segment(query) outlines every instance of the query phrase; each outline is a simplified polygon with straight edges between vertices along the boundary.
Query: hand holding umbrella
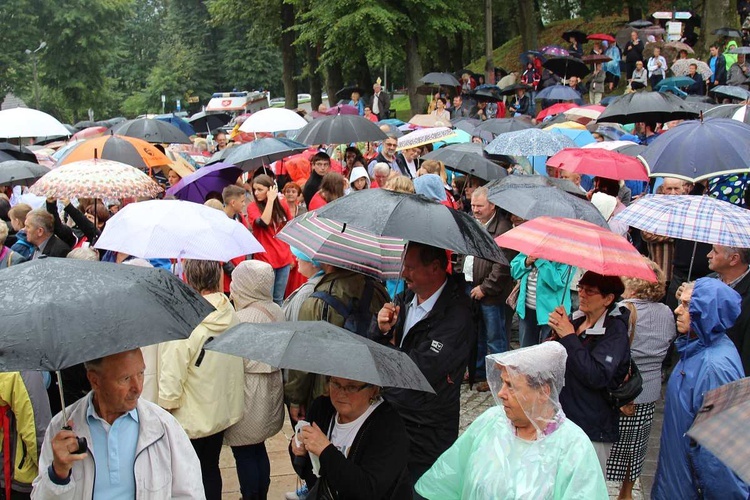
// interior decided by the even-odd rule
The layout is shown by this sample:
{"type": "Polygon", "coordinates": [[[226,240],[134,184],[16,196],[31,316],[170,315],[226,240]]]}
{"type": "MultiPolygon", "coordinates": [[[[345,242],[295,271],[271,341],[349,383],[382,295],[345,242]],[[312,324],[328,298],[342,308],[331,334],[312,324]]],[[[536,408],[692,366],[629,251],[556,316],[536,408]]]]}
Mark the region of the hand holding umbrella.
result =
{"type": "MultiPolygon", "coordinates": [[[[379,312],[377,317],[378,327],[382,333],[386,333],[393,329],[397,322],[400,311],[400,306],[398,306],[393,303],[386,303],[379,312]]],[[[395,339],[391,339],[392,344],[395,339]]]]}

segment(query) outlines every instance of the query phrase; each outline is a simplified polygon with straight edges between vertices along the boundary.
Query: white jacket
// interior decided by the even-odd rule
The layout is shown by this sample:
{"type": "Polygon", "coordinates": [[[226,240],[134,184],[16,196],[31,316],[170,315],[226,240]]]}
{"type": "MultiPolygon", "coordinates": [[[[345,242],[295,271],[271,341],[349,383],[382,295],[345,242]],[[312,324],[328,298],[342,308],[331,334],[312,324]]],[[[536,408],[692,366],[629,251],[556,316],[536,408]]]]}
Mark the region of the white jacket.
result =
{"type": "MultiPolygon", "coordinates": [[[[205,499],[199,460],[187,436],[173,416],[153,403],[139,399],[137,406],[139,421],[139,431],[134,469],[137,500],[181,499],[205,499]]],[[[56,485],[49,477],[48,468],[53,460],[51,441],[63,426],[62,413],[58,413],[48,426],[41,452],[39,474],[33,482],[32,499],[87,500],[93,498],[95,471],[93,445],[89,446],[88,457],[73,464],[70,482],[65,485],[56,485]]],[[[92,440],[86,416],[90,393],[69,407],[68,412],[78,435],[87,439],[90,444],[92,440]]]]}

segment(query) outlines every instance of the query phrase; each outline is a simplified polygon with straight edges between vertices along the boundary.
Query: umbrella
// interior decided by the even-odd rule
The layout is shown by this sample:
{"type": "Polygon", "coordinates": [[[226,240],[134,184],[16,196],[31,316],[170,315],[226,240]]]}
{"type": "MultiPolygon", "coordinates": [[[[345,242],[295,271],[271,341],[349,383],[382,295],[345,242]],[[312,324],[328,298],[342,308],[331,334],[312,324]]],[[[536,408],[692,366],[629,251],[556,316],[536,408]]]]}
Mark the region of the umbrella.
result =
{"type": "Polygon", "coordinates": [[[695,83],[694,79],[684,76],[676,76],[662,79],[654,88],[654,91],[664,87],[677,87],[675,88],[687,87],[695,83]]]}
{"type": "Polygon", "coordinates": [[[95,244],[95,248],[116,251],[144,259],[161,258],[212,260],[226,262],[237,257],[265,251],[248,229],[240,223],[226,216],[223,211],[195,203],[177,200],[152,200],[128,204],[109,219],[100,237],[95,244]]]}
{"type": "MultiPolygon", "coordinates": [[[[167,123],[177,128],[187,136],[194,136],[196,133],[191,123],[180,117],[172,113],[169,114],[157,115],[153,118],[159,121],[167,123]]],[[[109,120],[112,122],[116,122],[111,125],[112,127],[127,120],[123,118],[109,120]]]]}
{"type": "Polygon", "coordinates": [[[594,54],[590,55],[582,56],[581,60],[587,64],[592,64],[605,63],[611,61],[612,59],[611,57],[601,54],[594,54]]]}
{"type": "Polygon", "coordinates": [[[638,144],[634,142],[626,140],[609,140],[607,141],[597,142],[586,145],[581,148],[584,149],[602,149],[612,151],[618,150],[632,146],[640,146],[645,150],[645,146],[641,146],[638,144]]]}
{"type": "Polygon", "coordinates": [[[454,251],[463,255],[471,255],[507,265],[507,260],[486,231],[468,214],[454,210],[423,196],[394,192],[382,189],[373,189],[356,192],[338,199],[317,210],[317,216],[335,220],[378,235],[400,238],[454,251]]]}
{"type": "Polygon", "coordinates": [[[520,83],[516,83],[503,88],[502,88],[499,93],[506,96],[509,95],[515,95],[517,90],[522,89],[526,91],[529,91],[533,89],[533,87],[525,84],[520,83]]]}
{"type": "Polygon", "coordinates": [[[456,87],[461,86],[459,82],[452,74],[446,73],[432,72],[424,76],[419,80],[422,84],[429,85],[439,86],[456,87]]]}
{"type": "Polygon", "coordinates": [[[284,131],[301,129],[309,123],[294,111],[283,108],[267,108],[254,113],[242,123],[239,129],[241,132],[252,133],[264,132],[273,133],[284,131]]]}
{"type": "Polygon", "coordinates": [[[314,212],[309,212],[286,224],[276,237],[302,251],[305,255],[318,261],[371,276],[379,280],[400,279],[401,259],[405,242],[401,239],[380,236],[360,230],[332,220],[318,217],[314,212]]]}
{"type": "Polygon", "coordinates": [[[100,137],[108,131],[107,127],[101,126],[92,126],[79,131],[72,135],[70,139],[72,141],[80,141],[93,138],[100,137]]]}
{"type": "Polygon", "coordinates": [[[503,100],[503,97],[498,87],[494,86],[494,88],[475,89],[467,94],[468,97],[476,101],[489,102],[499,102],[503,100]]]}
{"type": "Polygon", "coordinates": [[[690,121],[684,122],[662,134],[650,144],[641,157],[646,164],[652,177],[675,177],[692,182],[728,174],[747,172],[750,168],[750,125],[734,120],[721,118],[714,118],[703,121],[690,121]]]}
{"type": "Polygon", "coordinates": [[[361,97],[364,93],[364,90],[360,87],[356,85],[351,86],[347,86],[337,91],[335,95],[337,99],[342,100],[351,100],[351,96],[353,92],[358,92],[361,97]]]}
{"type": "Polygon", "coordinates": [[[573,101],[581,99],[581,95],[578,92],[566,85],[557,84],[545,88],[535,94],[535,99],[559,100],[562,101],[573,101]]]}
{"type": "Polygon", "coordinates": [[[640,20],[633,21],[629,23],[628,22],[628,26],[639,29],[645,28],[651,26],[653,26],[653,23],[647,20],[642,19],[640,20]]]}
{"type": "Polygon", "coordinates": [[[705,112],[712,108],[716,106],[715,100],[711,97],[699,95],[688,95],[683,98],[687,106],[693,110],[699,113],[703,112],[705,118],[705,112]]]}
{"type": "Polygon", "coordinates": [[[557,103],[544,109],[538,113],[537,118],[540,121],[547,117],[548,117],[560,114],[579,106],[576,104],[567,102],[565,103],[557,103]]]}
{"type": "Polygon", "coordinates": [[[733,118],[737,111],[747,106],[743,104],[722,104],[709,109],[704,112],[704,118],[733,118]]]}
{"type": "Polygon", "coordinates": [[[330,116],[342,114],[343,115],[358,115],[359,111],[357,107],[347,104],[341,104],[334,106],[330,107],[324,114],[330,116]]]}
{"type": "Polygon", "coordinates": [[[543,47],[538,51],[544,56],[557,56],[555,57],[564,56],[570,56],[569,51],[557,45],[548,45],[543,47]]]}
{"type": "Polygon", "coordinates": [[[161,192],[162,188],[147,175],[140,170],[125,164],[109,160],[93,159],[69,163],[47,173],[28,189],[33,194],[50,198],[73,198],[77,197],[107,199],[114,199],[136,197],[154,197],[161,192]]]}
{"type": "Polygon", "coordinates": [[[501,167],[484,157],[483,149],[480,144],[470,143],[464,144],[455,144],[440,148],[427,154],[422,157],[423,160],[431,159],[443,162],[448,169],[466,174],[487,181],[503,178],[507,176],[507,171],[501,167]]]}
{"type": "Polygon", "coordinates": [[[533,56],[539,58],[544,58],[544,56],[540,51],[530,50],[524,52],[520,54],[519,59],[520,62],[524,65],[528,64],[529,60],[529,56],[533,56]]]}
{"type": "Polygon", "coordinates": [[[750,47],[746,46],[743,46],[739,47],[735,47],[731,48],[728,52],[730,54],[739,54],[746,55],[750,54],[750,47]]]}
{"type": "Polygon", "coordinates": [[[231,116],[225,113],[213,113],[209,114],[205,112],[200,112],[191,116],[188,122],[193,128],[193,129],[202,133],[211,131],[222,127],[228,124],[231,120],[231,116]]]}
{"type": "Polygon", "coordinates": [[[747,422],[750,417],[750,406],[749,402],[750,388],[750,378],[743,378],[706,392],[703,398],[703,403],[687,433],[689,437],[696,441],[737,473],[743,481],[750,482],[750,463],[745,459],[748,446],[747,439],[741,436],[747,436],[747,422]]]}
{"type": "Polygon", "coordinates": [[[689,54],[694,54],[694,49],[689,45],[685,43],[677,41],[673,41],[665,44],[663,48],[673,50],[677,52],[684,50],[689,54]]]}
{"type": "Polygon", "coordinates": [[[701,74],[704,79],[708,79],[713,73],[710,68],[705,62],[694,59],[679,59],[672,64],[671,69],[672,73],[676,76],[685,76],[689,74],[689,68],[691,64],[695,64],[697,67],[697,73],[701,74]]]}
{"type": "Polygon", "coordinates": [[[562,35],[562,39],[566,41],[570,41],[570,38],[574,38],[579,44],[585,43],[587,39],[587,35],[583,32],[578,30],[571,30],[565,31],[562,35]]]}
{"type": "Polygon", "coordinates": [[[393,135],[398,138],[404,135],[404,134],[396,125],[385,123],[381,120],[375,124],[388,135],[393,135]]]}
{"type": "Polygon", "coordinates": [[[737,109],[731,117],[731,119],[742,122],[748,124],[750,123],[750,113],[748,113],[748,105],[743,105],[738,109],[737,109]]]}
{"type": "Polygon", "coordinates": [[[501,119],[492,119],[482,122],[476,126],[476,131],[480,132],[485,131],[492,133],[494,135],[528,129],[533,126],[526,120],[515,118],[503,118],[501,119]]]}
{"type": "Polygon", "coordinates": [[[29,186],[51,170],[47,167],[31,162],[19,160],[9,160],[11,161],[0,162],[0,186],[17,185],[29,186]]]}
{"type": "Polygon", "coordinates": [[[750,211],[725,201],[708,196],[674,195],[646,195],[615,216],[615,220],[648,232],[662,236],[717,245],[741,248],[750,248],[750,211]]]}
{"type": "MultiPolygon", "coordinates": [[[[581,147],[596,142],[596,140],[590,132],[586,129],[575,129],[569,128],[555,127],[545,130],[554,134],[558,134],[570,138],[573,142],[575,147],[581,147]]],[[[581,125],[574,122],[570,122],[580,126],[581,125]]]]}
{"type": "Polygon", "coordinates": [[[567,79],[571,76],[575,76],[582,78],[589,74],[591,70],[584,62],[577,58],[569,56],[564,56],[560,57],[552,57],[546,60],[542,65],[554,73],[567,79]]]}
{"type": "Polygon", "coordinates": [[[750,98],[750,91],[742,87],[729,85],[719,85],[710,90],[710,92],[742,101],[746,100],[750,98]]]}
{"type": "Polygon", "coordinates": [[[647,42],[644,47],[642,54],[643,60],[647,63],[649,58],[653,57],[655,48],[663,48],[664,42],[660,40],[655,42],[647,42]]]}
{"type": "Polygon", "coordinates": [[[102,137],[87,140],[78,143],[67,151],[58,161],[58,165],[64,165],[83,160],[98,159],[110,160],[143,169],[155,167],[168,166],[171,162],[167,156],[154,146],[143,140],[131,137],[115,135],[107,135],[102,137]]]}
{"type": "Polygon", "coordinates": [[[83,120],[85,121],[80,121],[74,124],[73,127],[79,131],[84,129],[98,126],[95,122],[88,120],[83,120]]]}
{"type": "Polygon", "coordinates": [[[219,162],[203,167],[196,171],[184,177],[173,186],[166,191],[167,196],[173,196],[180,200],[190,201],[196,203],[204,203],[210,193],[215,192],[221,193],[224,188],[231,184],[234,184],[242,173],[241,169],[230,163],[225,163],[219,162]]]}
{"type": "MultiPolygon", "coordinates": [[[[529,220],[542,216],[557,216],[588,221],[608,230],[607,222],[595,206],[588,201],[568,193],[549,182],[544,185],[529,182],[525,178],[530,177],[545,179],[541,176],[510,176],[487,186],[489,190],[487,200],[508,212],[524,219],[529,220]]],[[[579,195],[584,193],[576,186],[579,195]]]]}
{"type": "Polygon", "coordinates": [[[243,357],[247,359],[264,362],[272,366],[350,379],[383,387],[395,387],[435,393],[421,371],[405,352],[382,345],[324,321],[305,322],[256,323],[241,323],[205,344],[205,349],[243,357]]]}
{"type": "Polygon", "coordinates": [[[29,138],[49,136],[63,136],[68,137],[70,133],[66,127],[56,119],[50,115],[41,111],[29,108],[13,108],[0,111],[0,138],[29,138]]]}
{"type": "Polygon", "coordinates": [[[456,131],[447,127],[435,127],[433,128],[428,128],[411,132],[403,136],[398,138],[398,143],[397,150],[401,150],[413,148],[447,139],[456,136],[456,131]]]}
{"type": "Polygon", "coordinates": [[[733,38],[742,38],[742,33],[738,30],[733,28],[727,27],[722,27],[717,29],[712,32],[715,35],[728,37],[733,38]]]}
{"type": "Polygon", "coordinates": [[[673,95],[656,92],[634,92],[623,96],[615,102],[609,105],[599,117],[598,122],[632,123],[639,122],[656,122],[663,123],[674,120],[695,118],[698,114],[687,106],[683,100],[673,95]]]}
{"type": "Polygon", "coordinates": [[[587,36],[588,41],[589,40],[595,40],[606,41],[610,43],[614,43],[616,39],[612,36],[607,34],[599,33],[595,33],[597,34],[591,34],[587,36]]]}
{"type": "Polygon", "coordinates": [[[584,123],[587,121],[596,120],[606,108],[604,106],[594,105],[587,106],[570,108],[562,113],[569,119],[574,120],[586,120],[582,122],[584,123]]]}
{"type": "Polygon", "coordinates": [[[552,156],[561,150],[567,147],[575,147],[575,143],[569,137],[554,133],[537,129],[530,129],[520,131],[507,133],[499,135],[489,144],[485,148],[485,152],[492,154],[514,156],[552,156]]]}
{"type": "Polygon", "coordinates": [[[443,127],[450,126],[450,122],[439,118],[433,114],[416,114],[410,119],[408,123],[417,127],[443,127]]]}
{"type": "MultiPolygon", "coordinates": [[[[453,128],[456,130],[460,130],[465,132],[471,135],[475,133],[476,129],[476,125],[473,121],[479,122],[479,120],[471,119],[466,118],[464,119],[460,119],[455,122],[455,124],[452,120],[453,128]]],[[[490,136],[493,134],[489,134],[490,136]]]]}
{"type": "Polygon", "coordinates": [[[615,152],[604,149],[591,149],[569,148],[561,151],[547,160],[547,165],[577,173],[618,180],[637,180],[648,181],[649,177],[643,164],[637,159],[615,152]]]}
{"type": "MultiPolygon", "coordinates": [[[[8,142],[0,142],[0,153],[3,153],[7,155],[12,159],[26,161],[34,163],[38,162],[34,153],[29,149],[27,147],[14,145],[8,142]]],[[[1,161],[8,161],[6,160],[0,160],[1,161]]]]}
{"type": "Polygon", "coordinates": [[[386,139],[385,133],[376,125],[368,119],[357,115],[341,115],[329,116],[314,120],[299,131],[295,138],[300,143],[309,145],[330,144],[347,144],[355,142],[382,141],[386,139]]]}
{"type": "Polygon", "coordinates": [[[657,282],[656,276],[640,253],[623,237],[589,222],[559,217],[548,217],[544,216],[527,221],[494,239],[500,247],[516,250],[530,256],[574,266],[584,265],[587,270],[603,275],[639,278],[652,282],[657,282]]]}
{"type": "Polygon", "coordinates": [[[222,150],[219,160],[224,162],[233,164],[245,172],[252,172],[262,167],[284,158],[304,151],[309,147],[304,144],[285,138],[261,138],[250,142],[222,150]]]}
{"type": "Polygon", "coordinates": [[[147,142],[157,144],[171,144],[175,143],[186,144],[192,144],[192,142],[186,134],[177,127],[167,122],[155,119],[140,118],[133,120],[125,121],[112,128],[112,133],[114,134],[142,139],[147,142]]]}

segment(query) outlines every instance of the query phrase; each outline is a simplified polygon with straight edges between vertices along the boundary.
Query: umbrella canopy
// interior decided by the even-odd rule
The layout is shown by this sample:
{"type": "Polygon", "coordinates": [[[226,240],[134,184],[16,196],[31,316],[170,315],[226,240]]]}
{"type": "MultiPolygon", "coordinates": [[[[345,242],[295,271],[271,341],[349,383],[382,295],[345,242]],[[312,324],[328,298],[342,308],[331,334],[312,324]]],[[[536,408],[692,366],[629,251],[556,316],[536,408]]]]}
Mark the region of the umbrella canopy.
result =
{"type": "Polygon", "coordinates": [[[694,54],[694,49],[689,45],[685,43],[677,41],[673,41],[665,44],[663,48],[668,49],[678,52],[683,50],[690,54],[694,54]]]}
{"type": "Polygon", "coordinates": [[[592,64],[605,63],[611,61],[612,59],[611,57],[601,54],[593,54],[587,55],[582,57],[581,59],[584,63],[588,64],[592,64]]]}
{"type": "Polygon", "coordinates": [[[347,86],[337,91],[335,95],[337,99],[342,100],[351,100],[352,93],[356,92],[360,94],[361,97],[364,93],[364,90],[360,87],[356,85],[347,86]]]}
{"type": "Polygon", "coordinates": [[[194,172],[184,177],[173,186],[166,191],[167,196],[173,196],[180,200],[190,201],[196,203],[204,203],[210,193],[215,192],[221,193],[224,188],[231,184],[234,184],[242,173],[241,169],[232,164],[220,162],[205,166],[194,172]]]}
{"type": "Polygon", "coordinates": [[[93,359],[161,342],[188,338],[193,330],[214,308],[196,292],[166,270],[62,258],[45,258],[32,261],[22,266],[13,266],[0,273],[0,309],[3,319],[0,337],[3,348],[0,354],[0,371],[34,370],[56,371],[93,359]]]}
{"type": "Polygon", "coordinates": [[[748,105],[744,105],[736,110],[732,116],[731,115],[731,119],[742,122],[746,124],[750,124],[750,113],[748,113],[748,105]]]}
{"type": "Polygon", "coordinates": [[[581,95],[573,89],[566,85],[557,84],[548,87],[535,94],[535,99],[561,100],[562,101],[573,101],[581,99],[581,95]]]}
{"type": "Polygon", "coordinates": [[[448,169],[466,174],[487,181],[503,178],[507,176],[507,171],[484,157],[483,149],[480,144],[470,143],[464,144],[455,144],[440,148],[421,157],[425,160],[431,159],[443,162],[448,169]]]}
{"type": "MultiPolygon", "coordinates": [[[[631,141],[623,140],[609,140],[607,141],[597,142],[586,145],[581,148],[586,149],[602,149],[612,151],[620,150],[622,148],[626,148],[632,146],[640,146],[636,143],[631,141]]],[[[645,150],[645,146],[641,146],[644,150],[645,150]]]]}
{"type": "Polygon", "coordinates": [[[577,104],[566,102],[568,103],[557,103],[544,109],[537,114],[537,120],[542,120],[547,117],[557,115],[565,112],[571,109],[579,107],[577,104]]]}
{"type": "Polygon", "coordinates": [[[685,119],[691,119],[697,117],[698,113],[688,107],[682,99],[668,93],[650,92],[633,92],[622,97],[607,107],[598,118],[598,122],[612,122],[625,124],[639,122],[656,122],[663,123],[674,120],[685,119]]]}
{"type": "Polygon", "coordinates": [[[713,73],[710,68],[705,62],[695,59],[679,59],[672,64],[671,69],[675,76],[685,76],[689,74],[689,68],[691,64],[695,64],[697,67],[697,73],[701,74],[704,79],[708,79],[713,73]]]}
{"type": "Polygon", "coordinates": [[[358,115],[359,111],[357,107],[347,104],[341,104],[334,106],[330,107],[324,114],[331,116],[340,114],[345,115],[358,115]]]}
{"type": "Polygon", "coordinates": [[[596,120],[606,108],[604,106],[594,105],[588,105],[590,106],[574,107],[563,112],[568,119],[575,120],[579,120],[584,123],[587,121],[596,120]]]}
{"type": "Polygon", "coordinates": [[[393,135],[397,137],[397,138],[403,136],[404,134],[395,124],[385,123],[382,121],[376,123],[378,127],[382,130],[388,135],[393,135]]]}
{"type": "Polygon", "coordinates": [[[109,219],[100,237],[95,244],[95,248],[116,251],[144,259],[161,258],[213,260],[225,262],[237,257],[265,251],[247,228],[240,223],[230,218],[222,211],[200,204],[177,200],[152,200],[128,204],[109,219]]]}
{"type": "Polygon", "coordinates": [[[571,30],[565,31],[562,35],[562,39],[566,41],[566,42],[570,41],[570,38],[574,38],[579,44],[585,43],[587,39],[587,34],[581,31],[577,30],[571,30]]]}
{"type": "Polygon", "coordinates": [[[539,51],[543,56],[560,57],[568,56],[570,55],[569,51],[563,48],[558,45],[548,45],[539,49],[539,51]]]}
{"type": "Polygon", "coordinates": [[[588,149],[575,148],[571,149],[564,149],[549,159],[546,165],[572,172],[617,180],[635,180],[648,181],[649,177],[645,167],[639,160],[613,151],[598,149],[588,149]]]}
{"type": "Polygon", "coordinates": [[[109,160],[144,169],[156,167],[167,166],[171,163],[168,157],[157,148],[145,141],[137,138],[115,135],[108,135],[80,142],[65,152],[58,162],[58,165],[64,165],[84,160],[97,159],[109,160]]]}
{"type": "Polygon", "coordinates": [[[750,482],[750,462],[745,459],[748,447],[747,436],[747,422],[750,417],[750,378],[743,378],[706,392],[703,398],[702,407],[697,413],[692,425],[686,434],[701,445],[736,472],[743,481],[750,482]]]}
{"type": "Polygon", "coordinates": [[[639,278],[656,283],[656,277],[641,254],[623,237],[589,222],[559,217],[539,217],[519,225],[494,239],[499,246],[516,250],[530,256],[574,266],[583,264],[581,256],[586,256],[585,269],[603,275],[639,278]]]}
{"type": "MultiPolygon", "coordinates": [[[[588,130],[584,128],[581,129],[577,128],[565,128],[561,126],[553,127],[544,131],[568,137],[573,141],[575,147],[579,147],[596,142],[596,140],[588,130]]],[[[580,127],[583,127],[575,122],[568,122],[573,123],[580,127]]]]}
{"type": "Polygon", "coordinates": [[[62,136],[68,137],[70,133],[66,127],[56,119],[50,115],[41,111],[29,108],[13,108],[0,111],[0,138],[26,138],[62,136]]]}
{"type": "Polygon", "coordinates": [[[739,54],[746,55],[750,54],[750,47],[746,46],[743,46],[739,47],[735,47],[731,48],[728,52],[730,54],[739,54]]]}
{"type": "MultiPolygon", "coordinates": [[[[196,134],[196,132],[193,127],[188,121],[172,113],[169,114],[157,115],[153,118],[159,121],[167,123],[177,128],[187,136],[192,136],[196,134]]],[[[122,119],[114,119],[109,121],[116,121],[110,126],[113,126],[125,121],[123,117],[122,119]]]]}
{"type": "Polygon", "coordinates": [[[647,20],[643,19],[634,21],[628,23],[628,26],[639,29],[645,28],[651,26],[653,26],[653,23],[647,20]]]}
{"type": "Polygon", "coordinates": [[[500,119],[490,119],[480,123],[477,125],[475,130],[480,132],[485,131],[489,132],[494,135],[497,135],[509,132],[512,132],[529,129],[533,126],[527,120],[516,118],[502,118],[500,119]]]}
{"type": "Polygon", "coordinates": [[[264,132],[273,133],[284,131],[300,129],[307,125],[307,121],[295,112],[291,110],[283,108],[267,108],[254,113],[242,123],[239,129],[241,132],[254,133],[264,132]]]}
{"type": "Polygon", "coordinates": [[[550,57],[543,63],[543,67],[564,78],[568,78],[572,76],[576,76],[582,78],[589,74],[591,70],[584,62],[577,58],[569,56],[564,56],[560,57],[550,57]]]}
{"type": "Polygon", "coordinates": [[[6,154],[9,158],[5,160],[0,160],[1,161],[7,161],[12,159],[26,161],[34,163],[38,162],[34,152],[27,148],[28,147],[14,145],[8,142],[0,142],[0,153],[6,154]]]}
{"type": "Polygon", "coordinates": [[[427,85],[442,86],[454,87],[461,86],[459,82],[451,73],[445,73],[434,72],[424,75],[419,81],[423,84],[427,85]]]}
{"type": "Polygon", "coordinates": [[[223,150],[222,154],[218,160],[226,163],[230,163],[241,169],[245,172],[252,172],[264,166],[267,166],[276,161],[304,151],[309,147],[304,144],[285,138],[262,138],[223,150]]]}
{"type": "Polygon", "coordinates": [[[662,79],[654,88],[654,90],[658,90],[664,87],[676,87],[674,88],[688,87],[695,83],[694,79],[684,76],[677,76],[675,77],[670,77],[662,79]]]}
{"type": "Polygon", "coordinates": [[[141,139],[149,143],[160,144],[171,144],[175,143],[186,144],[192,144],[192,142],[186,134],[177,127],[167,122],[155,119],[143,118],[126,121],[112,128],[112,133],[114,134],[141,139]]]}
{"type": "Polygon", "coordinates": [[[537,129],[530,129],[520,131],[507,133],[499,135],[489,144],[485,147],[485,151],[489,154],[516,156],[552,156],[561,150],[567,147],[576,147],[575,143],[568,137],[555,133],[537,129]]]}
{"type": "Polygon", "coordinates": [[[733,38],[742,38],[742,33],[737,29],[732,28],[728,27],[722,27],[717,29],[712,32],[715,35],[728,37],[733,38]]]}
{"type": "Polygon", "coordinates": [[[309,145],[330,144],[347,144],[355,142],[382,141],[386,139],[385,133],[376,125],[366,118],[356,115],[341,115],[325,117],[314,120],[299,131],[295,138],[298,142],[309,145]]]}
{"type": "Polygon", "coordinates": [[[744,101],[750,98],[750,91],[742,87],[729,85],[719,85],[710,90],[712,93],[744,101]]]}
{"type": "Polygon", "coordinates": [[[318,217],[314,212],[309,212],[291,221],[278,233],[277,238],[301,250],[305,255],[318,261],[371,276],[379,280],[399,279],[401,268],[401,257],[406,243],[401,239],[380,236],[353,228],[332,220],[318,217]]]}
{"type": "Polygon", "coordinates": [[[662,134],[649,145],[641,157],[646,164],[652,177],[675,177],[692,182],[728,174],[747,172],[750,168],[750,125],[734,120],[721,118],[714,118],[703,121],[690,121],[684,122],[662,134]]]}
{"type": "Polygon", "coordinates": [[[597,34],[591,34],[587,36],[588,41],[589,40],[595,40],[606,41],[610,43],[614,43],[616,39],[612,36],[607,34],[599,33],[595,33],[597,34]]]}
{"type": "Polygon", "coordinates": [[[501,89],[499,93],[504,96],[511,95],[515,95],[517,90],[521,89],[527,91],[533,90],[533,87],[525,84],[519,83],[515,83],[501,89]]]}
{"type": "Polygon", "coordinates": [[[241,323],[205,344],[205,349],[243,357],[247,359],[264,362],[272,366],[344,378],[383,387],[395,387],[435,393],[421,371],[405,352],[382,345],[329,323],[321,321],[305,322],[264,323],[260,324],[241,323]]]}
{"type": "Polygon", "coordinates": [[[738,110],[739,110],[747,106],[743,104],[724,104],[713,107],[709,109],[704,112],[704,118],[733,118],[738,110]]]}
{"type": "Polygon", "coordinates": [[[82,197],[87,198],[114,199],[134,197],[156,197],[163,189],[147,175],[140,170],[125,164],[109,160],[101,160],[93,159],[69,163],[47,173],[28,189],[33,194],[50,198],[69,198],[82,197]]]}
{"type": "Polygon", "coordinates": [[[29,186],[44,175],[50,172],[50,168],[31,162],[19,160],[11,160],[9,161],[0,162],[0,185],[4,186],[13,185],[18,185],[29,186]]]}
{"type": "Polygon", "coordinates": [[[75,141],[80,141],[93,138],[100,137],[108,131],[107,127],[101,126],[94,126],[83,129],[77,132],[71,136],[70,140],[75,141]]]}
{"type": "Polygon", "coordinates": [[[750,212],[731,203],[708,196],[674,195],[646,195],[615,216],[616,220],[638,229],[662,236],[717,245],[741,248],[750,248],[750,212]]]}
{"type": "Polygon", "coordinates": [[[499,102],[503,100],[503,96],[497,86],[493,89],[487,88],[480,89],[478,88],[466,94],[468,97],[476,101],[485,102],[499,102]]]}
{"type": "Polygon", "coordinates": [[[191,116],[188,122],[196,132],[203,133],[210,133],[210,131],[220,128],[228,124],[231,120],[231,115],[224,113],[212,113],[200,112],[191,116]]]}
{"type": "Polygon", "coordinates": [[[357,192],[338,199],[317,210],[317,216],[331,219],[379,235],[404,239],[454,251],[464,255],[471,255],[507,265],[507,260],[486,231],[468,214],[451,209],[424,196],[394,192],[382,189],[371,189],[357,192]]]}
{"type": "MultiPolygon", "coordinates": [[[[525,178],[530,177],[545,179],[541,176],[511,176],[488,185],[488,201],[513,214],[526,220],[530,220],[542,216],[557,216],[588,221],[607,230],[609,227],[605,219],[594,205],[557,187],[551,182],[542,183],[538,181],[531,182],[525,178]]],[[[576,186],[580,194],[584,194],[582,190],[576,186]]]]}
{"type": "Polygon", "coordinates": [[[447,139],[456,136],[456,131],[447,127],[436,127],[432,128],[428,128],[411,132],[398,138],[398,143],[397,150],[401,150],[413,148],[447,139]]]}

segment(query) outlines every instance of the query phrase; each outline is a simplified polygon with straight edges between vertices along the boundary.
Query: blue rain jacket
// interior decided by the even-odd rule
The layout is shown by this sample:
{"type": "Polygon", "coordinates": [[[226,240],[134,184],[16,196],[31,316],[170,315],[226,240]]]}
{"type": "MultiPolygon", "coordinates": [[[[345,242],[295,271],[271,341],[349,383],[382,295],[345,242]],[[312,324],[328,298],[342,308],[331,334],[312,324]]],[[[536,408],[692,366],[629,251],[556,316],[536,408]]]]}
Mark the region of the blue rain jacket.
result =
{"type": "Polygon", "coordinates": [[[703,402],[704,394],[708,391],[744,377],[743,367],[738,353],[732,341],[727,337],[726,332],[735,322],[741,311],[741,296],[735,291],[715,278],[703,278],[696,281],[689,309],[691,320],[691,332],[696,335],[682,335],[675,341],[681,359],[673,370],[667,386],[664,419],[658,465],[652,492],[652,499],[697,499],[701,490],[705,499],[747,499],[750,488],[725,465],[706,449],[692,441],[686,434],[703,402]]]}

